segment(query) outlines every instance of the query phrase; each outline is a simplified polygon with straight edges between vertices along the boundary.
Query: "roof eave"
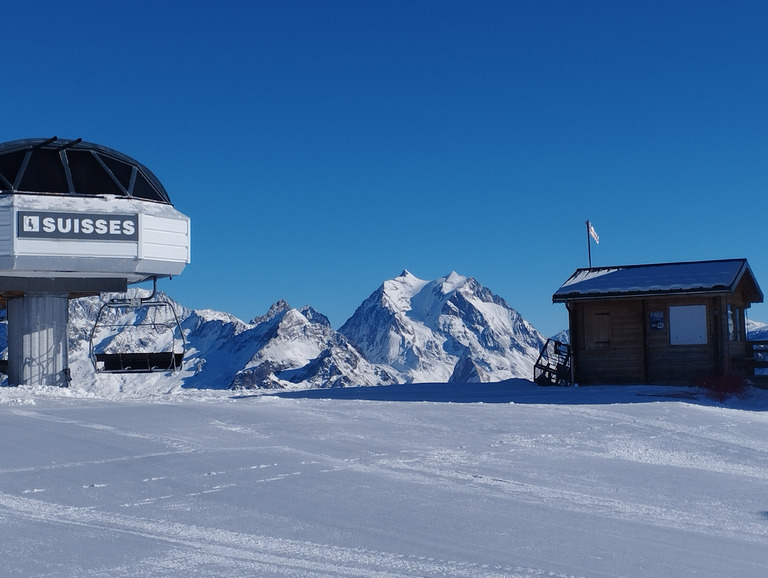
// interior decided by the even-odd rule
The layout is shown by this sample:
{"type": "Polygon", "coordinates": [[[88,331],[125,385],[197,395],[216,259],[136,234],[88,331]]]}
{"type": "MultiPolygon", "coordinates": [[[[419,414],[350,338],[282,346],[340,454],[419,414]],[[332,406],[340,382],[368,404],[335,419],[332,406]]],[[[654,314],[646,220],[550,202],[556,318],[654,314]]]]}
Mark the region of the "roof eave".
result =
{"type": "Polygon", "coordinates": [[[728,288],[723,288],[719,289],[665,290],[649,291],[627,292],[582,293],[554,294],[552,298],[553,303],[562,303],[574,301],[578,301],[597,300],[609,298],[644,298],[660,296],[718,295],[727,294],[733,294],[732,290],[728,288]]]}
{"type": "Polygon", "coordinates": [[[748,273],[754,293],[749,299],[750,303],[764,303],[764,295],[748,263],[745,259],[742,267],[733,284],[733,292],[741,284],[745,275],[748,273]]]}

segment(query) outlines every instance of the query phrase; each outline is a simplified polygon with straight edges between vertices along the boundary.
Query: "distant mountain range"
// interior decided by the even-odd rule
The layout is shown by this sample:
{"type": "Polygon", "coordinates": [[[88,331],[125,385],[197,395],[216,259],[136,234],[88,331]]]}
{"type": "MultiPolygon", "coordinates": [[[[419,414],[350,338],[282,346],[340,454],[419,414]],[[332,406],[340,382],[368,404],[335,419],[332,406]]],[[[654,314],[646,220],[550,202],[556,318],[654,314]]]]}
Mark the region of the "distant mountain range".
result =
{"type": "MultiPolygon", "coordinates": [[[[209,310],[189,310],[165,297],[178,319],[186,340],[186,353],[182,369],[176,373],[142,374],[95,374],[89,356],[91,333],[99,308],[109,296],[80,298],[70,302],[70,367],[73,385],[89,388],[96,384],[147,391],[181,388],[243,389],[339,387],[357,385],[388,385],[413,382],[489,382],[518,377],[531,379],[533,365],[545,340],[519,313],[477,280],[454,273],[432,281],[421,280],[407,271],[384,283],[369,296],[339,330],[333,330],[326,316],[310,307],[294,308],[282,300],[272,305],[267,313],[246,323],[226,313],[209,310]]],[[[128,350],[166,350],[170,338],[162,323],[146,325],[148,312],[114,310],[108,323],[133,329],[116,337],[109,327],[98,328],[93,339],[96,348],[113,347],[120,341],[128,350]]]]}
{"type": "Polygon", "coordinates": [[[768,340],[768,323],[757,322],[751,320],[747,320],[746,327],[749,339],[757,341],[764,340],[768,340]]]}
{"type": "MultiPolygon", "coordinates": [[[[136,374],[95,374],[89,355],[91,334],[98,311],[109,295],[77,299],[70,302],[70,367],[73,385],[86,388],[99,387],[131,388],[137,392],[160,392],[180,388],[225,389],[321,388],[360,385],[386,385],[415,382],[489,382],[517,378],[532,379],[533,366],[546,339],[512,307],[475,279],[453,273],[431,281],[421,280],[407,271],[381,284],[337,331],[332,328],[326,316],[310,307],[295,309],[282,300],[272,305],[267,313],[246,323],[226,313],[209,310],[190,310],[165,297],[178,319],[186,340],[186,353],[182,369],[176,373],[136,374]]],[[[115,310],[108,323],[130,328],[117,337],[106,327],[96,331],[93,341],[98,348],[121,340],[128,349],[166,350],[171,339],[161,323],[147,326],[146,312],[115,310]]],[[[751,339],[768,339],[768,324],[750,321],[748,328],[751,339]]],[[[0,326],[0,346],[5,346],[5,327],[0,326]]],[[[567,334],[558,334],[561,341],[567,339],[567,334]]]]}

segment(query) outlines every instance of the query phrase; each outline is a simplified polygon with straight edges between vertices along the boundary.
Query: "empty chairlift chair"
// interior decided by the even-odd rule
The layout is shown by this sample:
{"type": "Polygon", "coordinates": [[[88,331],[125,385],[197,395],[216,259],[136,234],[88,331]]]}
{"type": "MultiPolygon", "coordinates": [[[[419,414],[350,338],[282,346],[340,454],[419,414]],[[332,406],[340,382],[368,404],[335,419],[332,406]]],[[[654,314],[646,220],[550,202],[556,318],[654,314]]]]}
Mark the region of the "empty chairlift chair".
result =
{"type": "Polygon", "coordinates": [[[176,371],[180,369],[183,361],[186,343],[178,318],[172,303],[163,298],[159,298],[155,290],[147,297],[113,299],[103,304],[98,313],[90,337],[90,356],[96,371],[100,373],[143,373],[176,371]]]}
{"type": "Polygon", "coordinates": [[[534,366],[534,382],[541,386],[547,386],[551,385],[562,386],[568,386],[572,385],[571,371],[571,351],[569,345],[549,338],[541,351],[538,359],[534,366]]]}

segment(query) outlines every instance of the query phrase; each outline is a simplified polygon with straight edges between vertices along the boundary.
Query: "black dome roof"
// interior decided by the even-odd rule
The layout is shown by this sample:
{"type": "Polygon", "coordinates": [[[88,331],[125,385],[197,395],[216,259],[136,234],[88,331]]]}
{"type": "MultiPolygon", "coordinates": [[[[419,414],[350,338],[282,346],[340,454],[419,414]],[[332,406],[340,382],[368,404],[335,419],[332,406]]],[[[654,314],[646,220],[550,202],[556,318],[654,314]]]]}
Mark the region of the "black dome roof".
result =
{"type": "Polygon", "coordinates": [[[17,140],[0,143],[0,193],[18,192],[75,195],[113,195],[171,204],[170,198],[163,186],[150,170],[130,157],[110,148],[76,139],[70,140],[54,138],[42,138],[17,140]]]}

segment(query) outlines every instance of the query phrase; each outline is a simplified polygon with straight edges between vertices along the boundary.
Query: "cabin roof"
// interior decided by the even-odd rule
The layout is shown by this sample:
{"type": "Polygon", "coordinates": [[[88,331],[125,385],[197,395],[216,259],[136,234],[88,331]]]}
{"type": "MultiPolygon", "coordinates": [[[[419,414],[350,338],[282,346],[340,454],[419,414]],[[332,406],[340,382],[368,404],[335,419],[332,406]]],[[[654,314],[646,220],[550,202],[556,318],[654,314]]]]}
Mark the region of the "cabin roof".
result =
{"type": "Polygon", "coordinates": [[[746,259],[721,260],[621,266],[577,269],[563,285],[553,294],[553,303],[577,300],[617,297],[639,297],[660,294],[665,295],[733,293],[743,280],[747,298],[753,303],[762,303],[764,298],[746,259]]]}

